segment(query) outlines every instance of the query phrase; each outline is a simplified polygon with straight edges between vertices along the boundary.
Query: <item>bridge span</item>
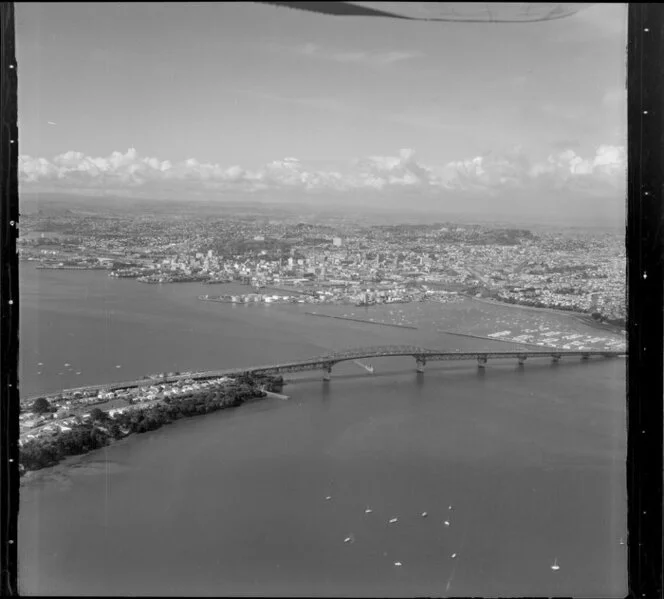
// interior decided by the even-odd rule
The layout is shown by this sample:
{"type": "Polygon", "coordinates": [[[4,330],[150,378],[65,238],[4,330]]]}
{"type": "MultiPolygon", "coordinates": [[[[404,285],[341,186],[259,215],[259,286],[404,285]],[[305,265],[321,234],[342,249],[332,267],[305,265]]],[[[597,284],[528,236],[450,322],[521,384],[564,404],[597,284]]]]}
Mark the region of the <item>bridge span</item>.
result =
{"type": "Polygon", "coordinates": [[[415,359],[417,373],[423,373],[427,362],[455,360],[476,360],[479,368],[484,368],[489,360],[500,359],[516,359],[520,365],[524,365],[527,359],[550,358],[556,363],[565,358],[578,358],[585,360],[595,357],[609,358],[623,356],[625,352],[606,350],[561,350],[555,349],[507,351],[453,351],[402,345],[369,347],[350,349],[301,360],[276,364],[198,372],[154,379],[150,378],[132,381],[89,386],[63,391],[69,393],[77,392],[110,391],[135,388],[167,383],[171,384],[186,380],[206,380],[225,377],[235,377],[243,375],[273,375],[318,370],[323,371],[323,381],[330,381],[333,367],[338,363],[369,358],[396,357],[411,357],[415,359]]]}
{"type": "Polygon", "coordinates": [[[617,357],[625,354],[623,352],[606,350],[559,350],[555,349],[524,351],[453,351],[425,348],[414,346],[382,346],[346,350],[300,361],[268,366],[255,367],[244,371],[248,374],[278,374],[312,370],[323,370],[323,380],[330,380],[333,366],[342,362],[370,358],[395,357],[413,357],[416,362],[416,372],[424,373],[426,362],[456,360],[476,360],[479,368],[484,368],[489,359],[516,359],[520,365],[524,365],[526,360],[530,358],[551,358],[555,363],[564,358],[579,358],[586,361],[592,357],[617,357]]]}

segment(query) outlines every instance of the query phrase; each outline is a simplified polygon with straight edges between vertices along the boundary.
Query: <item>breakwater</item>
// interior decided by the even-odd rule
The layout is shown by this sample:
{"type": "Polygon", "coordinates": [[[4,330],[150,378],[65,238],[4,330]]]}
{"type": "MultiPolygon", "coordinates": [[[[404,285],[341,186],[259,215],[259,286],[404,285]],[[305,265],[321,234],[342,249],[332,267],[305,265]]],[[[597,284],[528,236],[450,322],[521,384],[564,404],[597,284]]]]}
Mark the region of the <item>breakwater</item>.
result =
{"type": "Polygon", "coordinates": [[[274,392],[268,391],[263,391],[266,393],[266,397],[271,398],[273,398],[283,400],[289,400],[290,396],[274,392]]]}
{"type": "Polygon", "coordinates": [[[299,289],[294,287],[288,286],[267,286],[262,288],[266,290],[266,293],[270,291],[276,291],[281,293],[285,293],[299,295],[310,296],[315,294],[315,290],[311,290],[299,289]]]}
{"type": "Polygon", "coordinates": [[[203,301],[222,303],[244,303],[240,301],[233,302],[233,300],[229,298],[225,298],[220,296],[214,297],[209,297],[205,295],[201,295],[197,297],[198,300],[203,301]]]}
{"type": "Polygon", "coordinates": [[[89,266],[67,265],[60,266],[58,265],[38,265],[34,267],[39,270],[62,270],[79,271],[102,270],[107,270],[107,268],[102,266],[89,266]]]}
{"type": "Polygon", "coordinates": [[[440,333],[468,338],[472,338],[491,341],[501,341],[505,343],[518,344],[518,345],[535,347],[541,350],[542,346],[535,344],[525,342],[521,342],[513,341],[509,339],[505,339],[497,338],[486,336],[482,336],[464,333],[453,332],[451,331],[439,330],[440,333]]]}
{"type": "Polygon", "coordinates": [[[315,313],[316,312],[305,312],[305,314],[313,316],[320,317],[344,320],[352,321],[371,324],[390,327],[411,329],[412,330],[417,330],[418,327],[410,325],[404,325],[389,323],[379,322],[372,320],[363,319],[351,317],[339,316],[315,313]]]}

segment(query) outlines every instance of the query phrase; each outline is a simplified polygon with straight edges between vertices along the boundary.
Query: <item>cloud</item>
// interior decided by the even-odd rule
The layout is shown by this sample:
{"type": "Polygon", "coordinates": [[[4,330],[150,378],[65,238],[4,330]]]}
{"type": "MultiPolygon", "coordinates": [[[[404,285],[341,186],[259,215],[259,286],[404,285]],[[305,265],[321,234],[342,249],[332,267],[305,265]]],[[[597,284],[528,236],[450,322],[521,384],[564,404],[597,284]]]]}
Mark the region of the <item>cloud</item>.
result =
{"type": "Polygon", "coordinates": [[[383,189],[387,187],[427,187],[435,183],[435,177],[432,169],[419,163],[416,159],[414,149],[401,149],[398,156],[373,156],[355,161],[351,170],[350,179],[355,187],[367,187],[377,189],[383,189]]]}
{"type": "Polygon", "coordinates": [[[483,189],[490,193],[510,188],[514,189],[551,190],[569,189],[577,191],[581,189],[592,192],[604,193],[611,189],[618,191],[625,188],[626,158],[624,147],[602,145],[597,148],[594,157],[584,158],[571,149],[552,154],[542,161],[532,161],[520,151],[506,157],[477,157],[472,160],[446,165],[456,176],[452,177],[452,184],[483,189]]]}
{"type": "Polygon", "coordinates": [[[443,192],[474,193],[489,198],[511,191],[571,190],[598,195],[604,193],[624,193],[626,165],[625,147],[601,144],[593,156],[580,156],[571,147],[534,161],[520,149],[503,155],[490,154],[451,161],[446,164],[423,164],[412,149],[403,149],[393,156],[371,156],[356,160],[343,169],[313,169],[294,156],[273,161],[256,170],[248,170],[238,165],[223,166],[190,158],[178,163],[140,155],[133,147],[123,153],[115,151],[106,157],[91,157],[75,151],[68,151],[49,160],[24,155],[19,157],[19,175],[23,189],[91,191],[155,192],[177,194],[181,192],[209,193],[218,192],[254,192],[264,190],[296,190],[302,192],[326,192],[372,191],[385,193],[408,190],[418,191],[428,196],[443,192]]]}
{"type": "Polygon", "coordinates": [[[335,62],[360,64],[375,67],[385,66],[423,56],[422,52],[408,51],[355,51],[326,49],[316,44],[310,43],[293,48],[295,53],[306,56],[335,62]]]}

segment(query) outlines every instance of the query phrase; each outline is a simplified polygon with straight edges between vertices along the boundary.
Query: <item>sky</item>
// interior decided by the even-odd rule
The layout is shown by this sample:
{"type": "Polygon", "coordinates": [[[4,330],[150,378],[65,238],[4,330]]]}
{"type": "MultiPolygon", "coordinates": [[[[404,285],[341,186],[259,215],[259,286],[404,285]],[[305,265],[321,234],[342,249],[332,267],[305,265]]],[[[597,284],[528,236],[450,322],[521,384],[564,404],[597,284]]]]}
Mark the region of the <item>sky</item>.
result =
{"type": "Polygon", "coordinates": [[[372,18],[334,17],[253,3],[17,3],[16,8],[20,149],[19,171],[22,191],[118,194],[130,197],[232,199],[267,197],[295,199],[302,202],[397,203],[450,208],[461,205],[546,215],[555,204],[586,219],[603,212],[624,221],[626,121],[626,4],[593,5],[566,19],[533,23],[434,23],[372,18]]]}

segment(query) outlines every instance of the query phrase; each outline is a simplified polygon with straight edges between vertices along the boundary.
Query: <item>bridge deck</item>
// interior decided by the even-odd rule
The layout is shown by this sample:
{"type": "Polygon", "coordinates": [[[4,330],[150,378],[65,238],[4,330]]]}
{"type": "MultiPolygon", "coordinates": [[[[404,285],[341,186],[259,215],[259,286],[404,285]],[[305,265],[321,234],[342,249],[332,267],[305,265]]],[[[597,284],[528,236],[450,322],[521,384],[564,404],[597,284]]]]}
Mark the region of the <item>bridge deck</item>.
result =
{"type": "MultiPolygon", "coordinates": [[[[454,352],[410,346],[385,346],[383,347],[360,348],[328,354],[303,360],[277,364],[206,371],[157,379],[146,379],[97,385],[64,390],[60,393],[67,394],[78,392],[111,391],[144,387],[161,384],[171,384],[186,380],[206,380],[228,376],[232,377],[244,374],[273,374],[321,369],[341,362],[369,358],[392,357],[412,357],[426,361],[464,360],[481,359],[506,359],[513,358],[522,359],[545,357],[616,357],[625,355],[625,351],[605,350],[559,350],[553,349],[517,351],[478,351],[454,352]]],[[[58,395],[59,393],[52,393],[48,396],[58,395]]]]}

